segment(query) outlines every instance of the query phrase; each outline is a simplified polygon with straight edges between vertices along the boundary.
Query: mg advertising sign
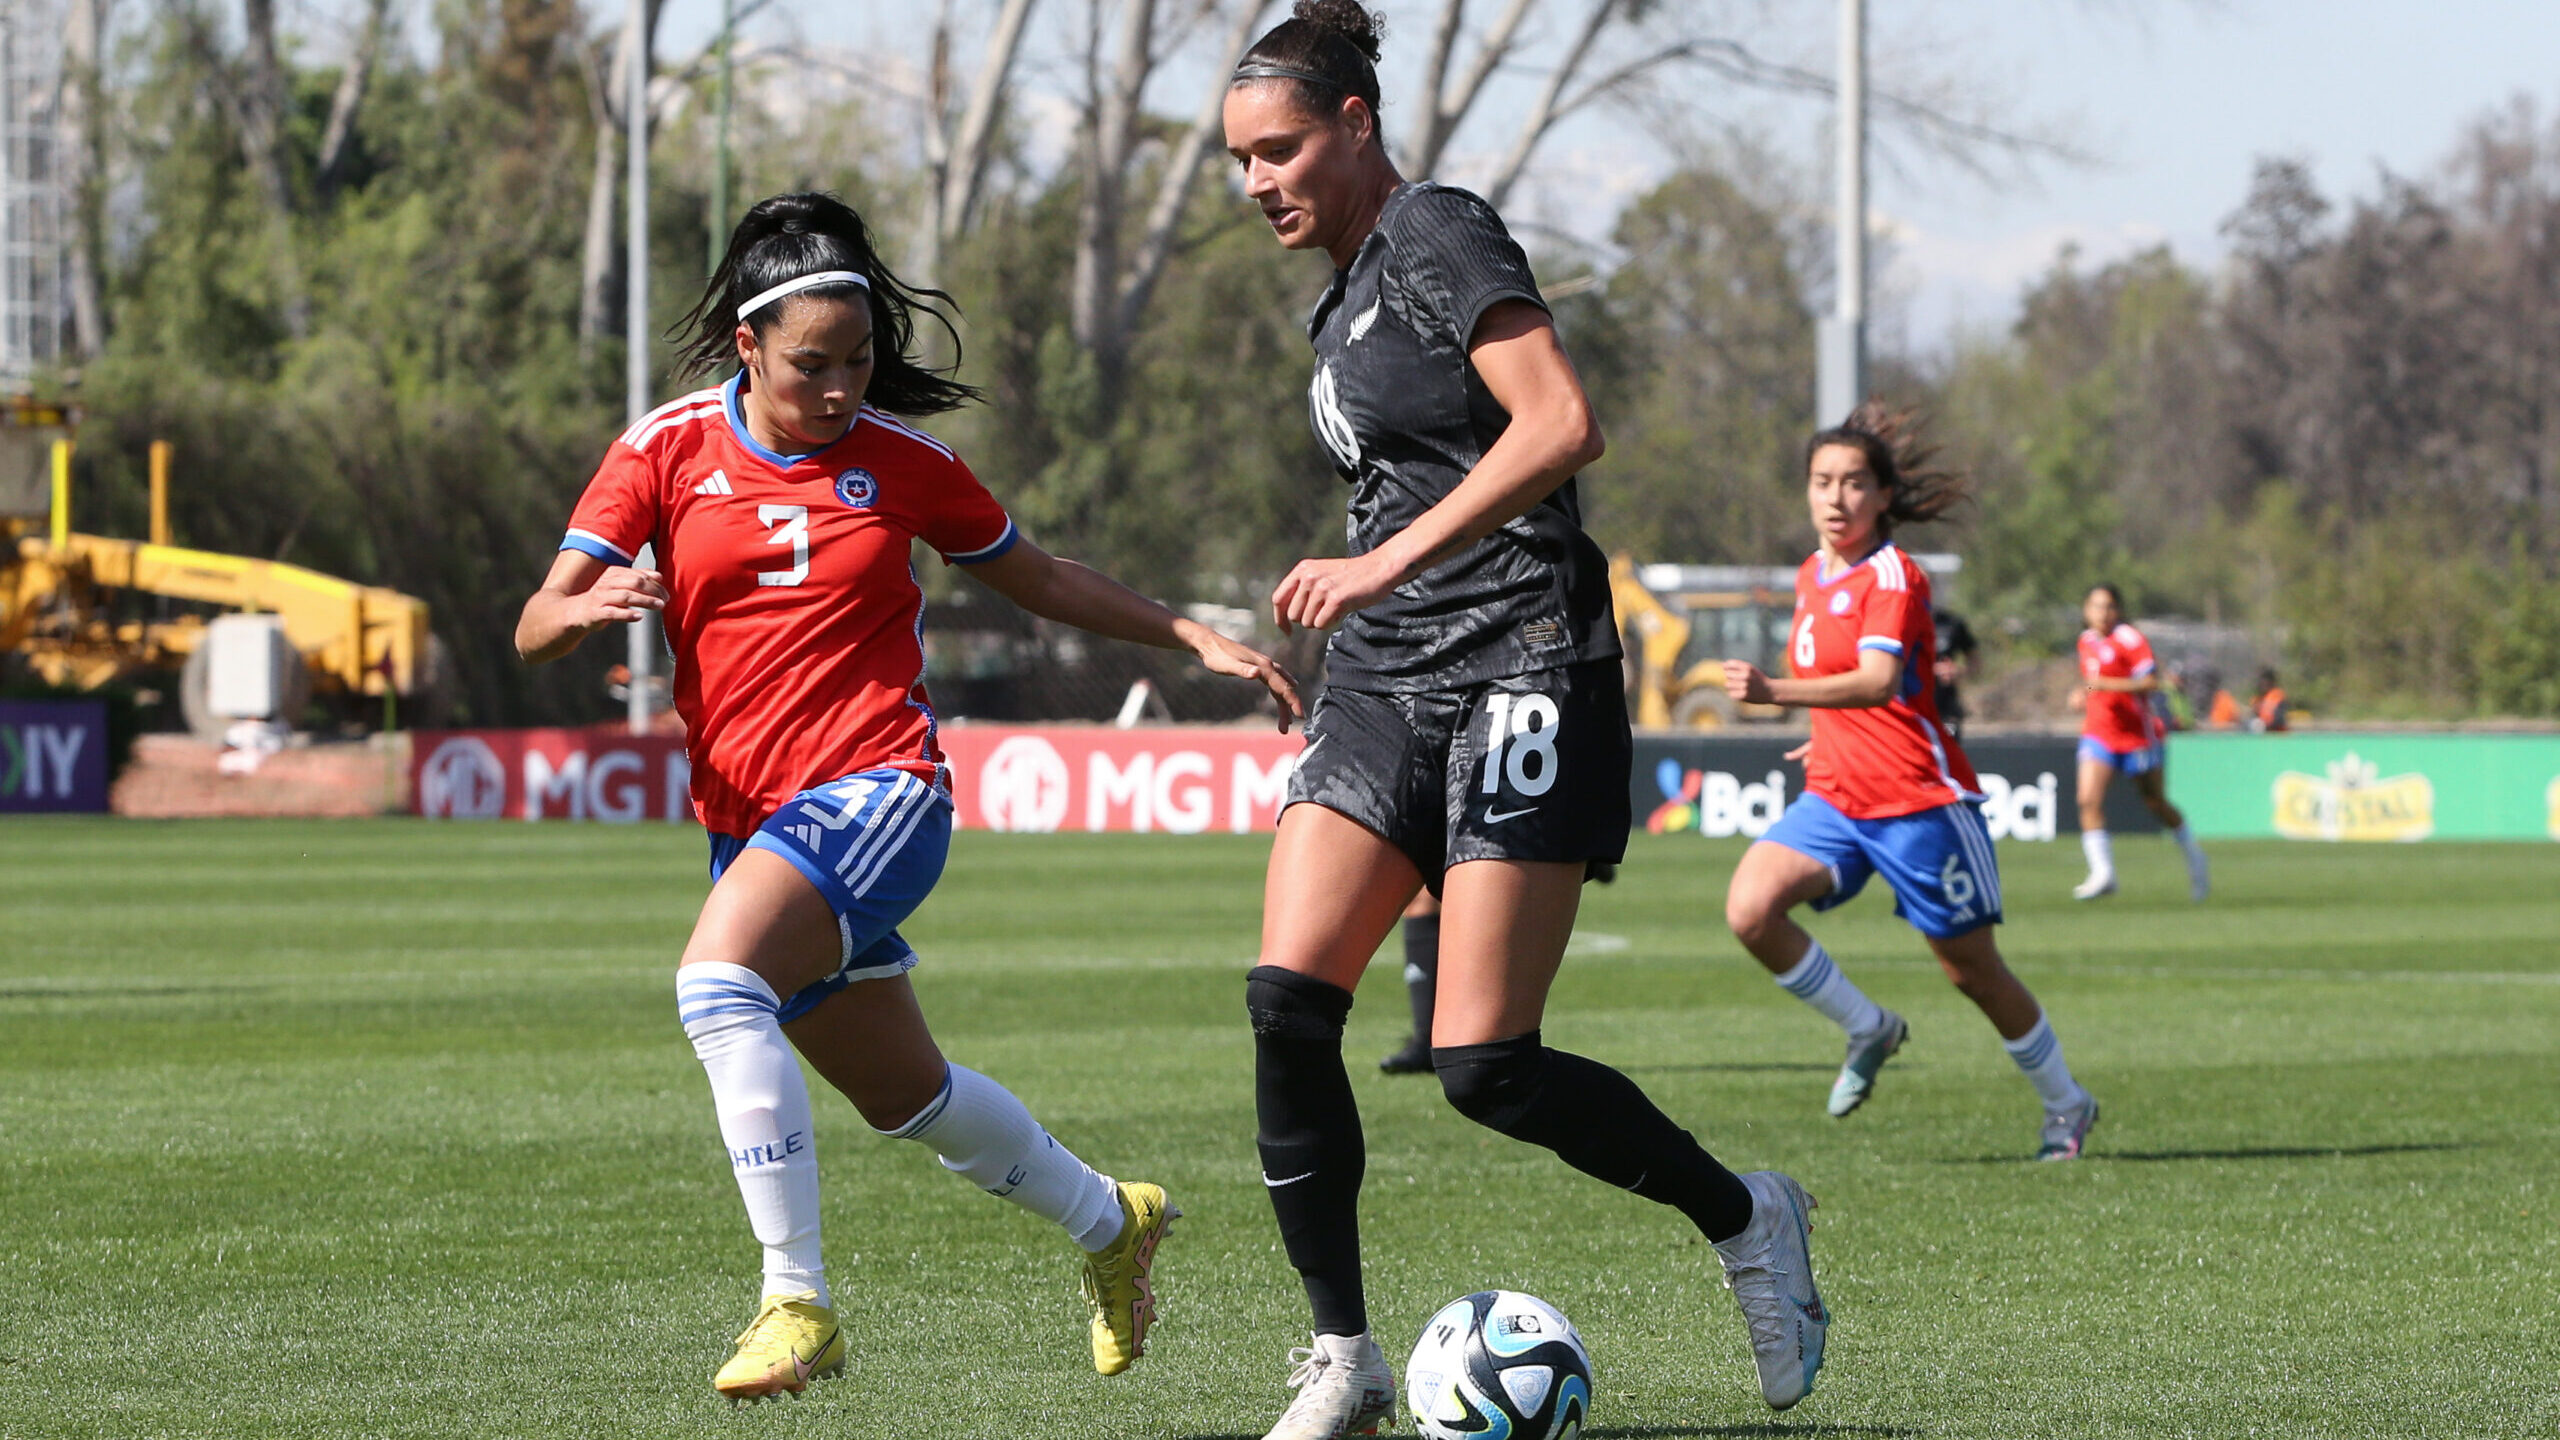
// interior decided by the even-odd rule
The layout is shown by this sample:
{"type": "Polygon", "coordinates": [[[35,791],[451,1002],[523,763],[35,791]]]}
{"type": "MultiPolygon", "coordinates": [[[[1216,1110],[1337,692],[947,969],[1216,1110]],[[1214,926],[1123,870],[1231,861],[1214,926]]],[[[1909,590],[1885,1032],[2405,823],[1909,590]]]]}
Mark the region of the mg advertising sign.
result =
{"type": "Polygon", "coordinates": [[[1302,741],[1297,735],[1246,729],[1027,727],[969,725],[943,731],[940,737],[951,768],[959,825],[1012,832],[1119,831],[1189,834],[1213,831],[1244,833],[1273,830],[1302,741]]]}
{"type": "Polygon", "coordinates": [[[414,814],[440,819],[590,820],[616,822],[691,820],[690,771],[681,740],[662,736],[632,736],[612,730],[533,729],[525,730],[419,731],[413,737],[410,790],[414,814]]]}
{"type": "Polygon", "coordinates": [[[0,701],[0,813],[53,812],[105,812],[109,807],[108,744],[105,703],[98,701],[0,701]]]}

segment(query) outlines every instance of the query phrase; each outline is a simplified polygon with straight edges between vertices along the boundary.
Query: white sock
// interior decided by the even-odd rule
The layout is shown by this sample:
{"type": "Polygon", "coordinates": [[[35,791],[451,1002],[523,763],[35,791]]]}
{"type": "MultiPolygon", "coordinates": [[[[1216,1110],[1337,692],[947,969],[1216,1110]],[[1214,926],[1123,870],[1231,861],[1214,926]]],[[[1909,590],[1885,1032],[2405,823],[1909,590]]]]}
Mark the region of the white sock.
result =
{"type": "Polygon", "coordinates": [[[2111,877],[2113,872],[2110,836],[2104,829],[2081,831],[2081,841],[2091,877],[2111,877]]]}
{"type": "Polygon", "coordinates": [[[2045,1016],[2040,1013],[2037,1023],[2025,1036],[2003,1042],[2010,1056],[2034,1087],[2048,1112],[2057,1112],[2085,1102],[2089,1096],[2071,1075],[2060,1044],[2045,1016]]]}
{"type": "Polygon", "coordinates": [[[953,1063],[942,1093],[918,1115],[896,1130],[878,1132],[891,1137],[915,1140],[934,1148],[944,1166],[993,1194],[1063,1226],[1086,1253],[1097,1253],[1118,1238],[1124,1223],[1116,1182],[1092,1169],[1048,1134],[1013,1094],[992,1079],[953,1063]]]}
{"type": "Polygon", "coordinates": [[[2177,844],[2185,857],[2191,876],[2204,873],[2206,866],[2206,858],[2200,846],[2193,836],[2189,827],[2183,824],[2170,832],[2172,838],[2177,844]]]}
{"type": "Polygon", "coordinates": [[[1774,977],[1777,984],[1855,1036],[1873,1032],[1885,1023],[1883,1010],[1846,978],[1817,939],[1811,943],[1804,957],[1791,969],[1774,977]]]}
{"type": "Polygon", "coordinates": [[[819,1305],[832,1304],[821,1255],[819,1187],[810,1101],[798,1060],[779,1028],[779,998],[762,978],[744,967],[714,961],[683,966],[678,973],[679,1016],[709,1079],[719,1124],[755,1237],[764,1247],[764,1294],[769,1297],[815,1291],[819,1305]]]}

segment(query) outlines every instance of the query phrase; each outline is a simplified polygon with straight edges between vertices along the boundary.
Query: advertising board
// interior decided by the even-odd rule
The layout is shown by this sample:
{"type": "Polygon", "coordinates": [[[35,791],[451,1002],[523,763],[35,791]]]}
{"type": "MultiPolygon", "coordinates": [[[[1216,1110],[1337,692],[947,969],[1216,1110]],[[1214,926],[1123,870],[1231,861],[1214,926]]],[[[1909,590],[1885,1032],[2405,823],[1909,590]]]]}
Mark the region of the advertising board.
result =
{"type": "Polygon", "coordinates": [[[2170,742],[2173,793],[2203,837],[2262,837],[2335,842],[2407,842],[2427,840],[2560,840],[2560,735],[2406,734],[2304,732],[2284,735],[2180,734],[2170,742]]]}
{"type": "Polygon", "coordinates": [[[106,704],[96,700],[36,701],[0,700],[0,813],[63,812],[104,813],[109,807],[109,751],[106,704]]]}

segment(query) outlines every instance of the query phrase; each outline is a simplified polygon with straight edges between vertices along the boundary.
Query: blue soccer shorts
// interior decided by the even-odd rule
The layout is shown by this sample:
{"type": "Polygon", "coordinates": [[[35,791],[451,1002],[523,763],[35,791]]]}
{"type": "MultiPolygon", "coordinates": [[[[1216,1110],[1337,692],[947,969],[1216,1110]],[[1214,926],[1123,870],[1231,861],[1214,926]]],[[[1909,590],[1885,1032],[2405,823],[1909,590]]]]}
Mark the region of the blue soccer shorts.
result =
{"type": "Polygon", "coordinates": [[[750,848],[771,852],[791,863],[824,896],[837,918],[843,942],[838,969],[785,999],[779,1019],[791,1022],[853,982],[902,974],[917,963],[917,954],[895,928],[921,904],[944,868],[953,822],[949,796],[928,781],[902,770],[885,768],[861,772],[803,791],[781,807],[750,837],[710,834],[710,872],[715,883],[740,853],[750,848]]]}
{"type": "Polygon", "coordinates": [[[1824,911],[1853,900],[1872,876],[1881,874],[1896,895],[1895,913],[1932,939],[1951,939],[2002,919],[2000,883],[1992,842],[1976,805],[1961,802],[1892,818],[1852,820],[1823,798],[1807,793],[1799,796],[1763,838],[1819,861],[1830,871],[1834,887],[1812,905],[1824,911]]]}
{"type": "Polygon", "coordinates": [[[2080,739],[2077,754],[2079,760],[2105,764],[2118,773],[2128,776],[2139,776],[2159,769],[2165,759],[2163,747],[2157,743],[2121,753],[2110,749],[2097,737],[2084,734],[2080,739]]]}

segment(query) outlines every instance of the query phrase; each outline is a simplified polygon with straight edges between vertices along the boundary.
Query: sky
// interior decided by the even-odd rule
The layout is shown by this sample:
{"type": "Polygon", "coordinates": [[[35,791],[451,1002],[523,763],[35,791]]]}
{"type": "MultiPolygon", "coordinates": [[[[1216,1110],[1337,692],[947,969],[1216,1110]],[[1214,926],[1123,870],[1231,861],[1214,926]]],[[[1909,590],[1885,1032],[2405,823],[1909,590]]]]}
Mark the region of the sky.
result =
{"type": "MultiPolygon", "coordinates": [[[[1891,260],[1877,282],[1879,320],[1906,349],[1935,350],[1965,331],[1997,330],[2014,318],[2021,290],[2070,242],[2095,263],[2164,242],[2188,262],[2212,267],[2226,250],[2217,227],[2241,203],[2256,159],[2278,154],[2307,160],[2332,200],[2375,193],[2378,173],[2432,174],[2468,122],[2522,94],[2560,115],[2560,4],[2544,0],[1869,0],[1871,78],[1879,87],[1916,72],[1956,81],[2011,127],[2058,134],[2095,159],[2088,165],[2041,162],[2025,180],[1989,185],[1939,161],[1874,165],[1870,209],[1891,260]]],[[[1661,119],[1598,109],[1557,130],[1513,206],[1515,223],[1547,222],[1599,240],[1614,210],[1676,164],[1661,119]]],[[[1797,193],[1828,200],[1826,104],[1736,96],[1728,90],[1700,102],[1699,130],[1720,126],[1757,135],[1797,193]]],[[[832,1],[775,0],[757,26],[913,62],[932,8],[918,0],[832,1]]],[[[1832,69],[1834,0],[1684,0],[1727,16],[1761,53],[1828,73],[1832,69]]],[[[1536,76],[1524,73],[1489,93],[1486,109],[1461,132],[1445,170],[1460,181],[1498,152],[1536,76]]],[[[1382,72],[1392,138],[1401,79],[1418,63],[1427,32],[1421,0],[1384,0],[1393,27],[1382,72]]],[[[661,55],[692,52],[717,24],[717,0],[668,0],[661,55]]],[[[1187,114],[1210,59],[1203,54],[1172,67],[1151,104],[1162,113],[1187,114]]],[[[1073,44],[1071,0],[1044,0],[1031,46],[1057,56],[1073,44]]],[[[1054,94],[1063,78],[1054,64],[1020,84],[1054,94]]],[[[994,0],[952,0],[959,14],[993,13],[994,0]]],[[[1561,18],[1580,11],[1574,0],[1548,0],[1561,18]]]]}

